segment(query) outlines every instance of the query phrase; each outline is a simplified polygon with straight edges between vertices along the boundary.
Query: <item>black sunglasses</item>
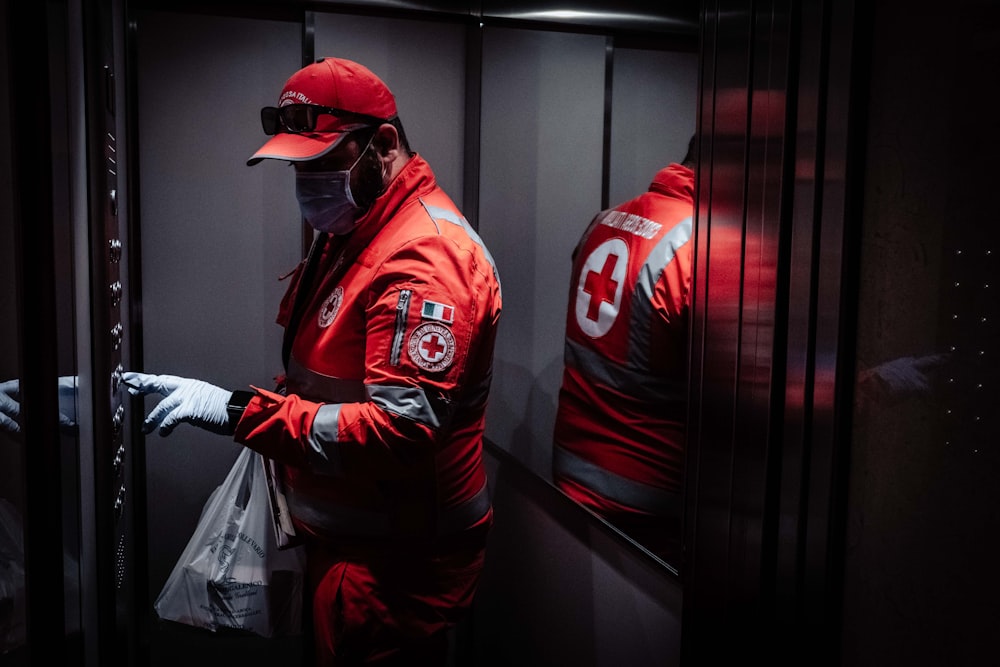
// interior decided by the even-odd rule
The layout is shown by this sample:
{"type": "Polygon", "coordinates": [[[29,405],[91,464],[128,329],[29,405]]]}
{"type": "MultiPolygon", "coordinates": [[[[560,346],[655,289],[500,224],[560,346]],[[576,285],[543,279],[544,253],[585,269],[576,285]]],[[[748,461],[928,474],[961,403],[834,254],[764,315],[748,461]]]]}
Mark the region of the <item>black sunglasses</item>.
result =
{"type": "Polygon", "coordinates": [[[279,107],[262,107],[261,112],[261,120],[264,132],[268,135],[274,135],[280,132],[298,133],[315,131],[318,118],[322,115],[329,115],[346,120],[356,120],[369,124],[382,124],[389,120],[365,114],[336,108],[307,104],[291,104],[279,107]]]}

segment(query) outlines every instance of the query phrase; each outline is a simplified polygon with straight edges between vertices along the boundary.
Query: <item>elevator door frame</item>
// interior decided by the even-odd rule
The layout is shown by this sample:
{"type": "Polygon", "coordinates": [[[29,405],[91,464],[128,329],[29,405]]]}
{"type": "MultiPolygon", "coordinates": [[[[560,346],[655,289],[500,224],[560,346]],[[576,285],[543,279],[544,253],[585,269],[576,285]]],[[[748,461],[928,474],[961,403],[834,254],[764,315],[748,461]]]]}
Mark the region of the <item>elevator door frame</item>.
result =
{"type": "Polygon", "coordinates": [[[854,380],[854,349],[864,128],[864,61],[866,15],[851,2],[705,2],[702,8],[702,56],[696,254],[692,340],[689,443],[682,657],[693,664],[759,657],[772,664],[838,665],[846,503],[846,474],[854,380]]]}

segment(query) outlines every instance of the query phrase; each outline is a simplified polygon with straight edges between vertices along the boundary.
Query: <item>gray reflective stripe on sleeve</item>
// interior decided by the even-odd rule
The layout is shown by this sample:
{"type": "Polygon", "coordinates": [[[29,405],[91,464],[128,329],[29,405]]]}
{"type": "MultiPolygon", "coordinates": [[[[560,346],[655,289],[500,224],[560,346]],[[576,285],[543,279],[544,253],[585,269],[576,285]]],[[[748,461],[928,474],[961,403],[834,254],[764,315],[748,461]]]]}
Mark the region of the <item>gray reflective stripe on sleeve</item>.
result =
{"type": "Polygon", "coordinates": [[[288,393],[296,394],[313,401],[333,403],[363,402],[367,397],[362,380],[343,379],[325,375],[308,369],[301,365],[293,356],[289,360],[286,378],[288,393]]]}
{"type": "Polygon", "coordinates": [[[692,218],[688,217],[675,226],[663,236],[650,253],[638,273],[636,285],[632,298],[628,356],[629,363],[635,367],[647,369],[650,365],[649,355],[652,348],[651,333],[653,310],[652,300],[656,284],[660,281],[666,267],[674,259],[676,251],[691,239],[692,229],[692,218]]]}
{"type": "Polygon", "coordinates": [[[420,202],[432,220],[441,219],[457,225],[463,228],[467,234],[480,248],[492,268],[495,280],[497,281],[498,288],[500,288],[499,276],[494,259],[481,238],[464,217],[457,214],[453,211],[439,207],[426,204],[421,197],[420,202]]]}
{"type": "Polygon", "coordinates": [[[337,439],[339,415],[341,407],[341,403],[333,403],[320,406],[314,418],[307,441],[306,453],[311,466],[316,472],[327,475],[341,475],[343,470],[337,439]]]}
{"type": "Polygon", "coordinates": [[[428,205],[421,197],[420,202],[425,210],[432,219],[441,219],[466,228],[472,231],[464,217],[459,215],[455,212],[447,209],[431,205],[428,205]]]}
{"type": "Polygon", "coordinates": [[[391,413],[406,417],[433,429],[439,429],[442,424],[447,422],[449,417],[449,406],[443,401],[436,401],[429,398],[422,388],[413,386],[375,385],[367,385],[366,389],[370,400],[384,410],[391,413]]]}
{"type": "Polygon", "coordinates": [[[575,481],[604,497],[632,508],[659,515],[681,516],[682,499],[680,494],[661,489],[617,475],[579,457],[555,444],[553,448],[553,472],[558,475],[575,481]]]}
{"type": "MultiPolygon", "coordinates": [[[[289,510],[294,517],[323,533],[333,536],[342,535],[348,536],[381,537],[391,536],[391,521],[389,516],[383,513],[358,509],[300,496],[290,489],[287,496],[289,510]]],[[[488,486],[484,485],[474,496],[453,507],[438,510],[435,535],[448,535],[457,533],[472,526],[485,517],[491,508],[488,486]]]]}
{"type": "Polygon", "coordinates": [[[585,348],[570,339],[565,342],[565,363],[577,369],[589,377],[607,386],[614,387],[636,398],[643,396],[657,403],[686,400],[687,382],[674,381],[626,368],[607,359],[593,351],[585,348]]]}
{"type": "Polygon", "coordinates": [[[408,309],[412,290],[406,289],[400,290],[396,308],[394,334],[390,354],[390,365],[398,366],[400,362],[401,353],[407,322],[408,309]]]}

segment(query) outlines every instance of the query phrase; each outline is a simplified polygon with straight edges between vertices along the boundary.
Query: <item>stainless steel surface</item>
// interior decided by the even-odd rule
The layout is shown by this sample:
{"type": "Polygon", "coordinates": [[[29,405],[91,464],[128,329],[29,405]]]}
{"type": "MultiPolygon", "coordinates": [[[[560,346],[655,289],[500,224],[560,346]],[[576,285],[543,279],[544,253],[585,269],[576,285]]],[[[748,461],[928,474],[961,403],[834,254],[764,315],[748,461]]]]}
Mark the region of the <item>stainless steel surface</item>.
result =
{"type": "Polygon", "coordinates": [[[699,194],[697,296],[692,363],[692,420],[687,553],[685,564],[685,652],[703,662],[728,653],[718,642],[719,633],[755,651],[802,660],[835,654],[837,635],[832,619],[838,600],[829,583],[838,576],[843,530],[842,465],[847,452],[841,435],[848,420],[853,357],[841,335],[853,325],[851,243],[849,205],[858,183],[848,181],[848,150],[857,139],[852,122],[857,80],[851,77],[854,20],[851,3],[707,3],[705,7],[699,194]]]}
{"type": "Polygon", "coordinates": [[[4,351],[4,380],[19,382],[20,434],[2,433],[0,446],[17,448],[11,467],[2,470],[0,496],[13,502],[4,520],[24,527],[13,548],[6,543],[4,574],[23,577],[7,587],[13,594],[4,601],[5,647],[16,660],[29,658],[61,664],[78,664],[80,657],[80,574],[74,567],[79,561],[77,498],[77,438],[71,429],[59,428],[60,408],[71,409],[73,400],[61,407],[57,390],[59,374],[76,371],[72,353],[76,319],[67,309],[72,303],[73,277],[73,239],[66,205],[69,193],[66,165],[58,152],[66,132],[65,67],[59,56],[67,52],[61,36],[66,24],[65,10],[46,13],[46,4],[6,3],[4,9],[7,33],[36,46],[31,52],[6,48],[4,59],[10,113],[2,131],[7,134],[11,196],[4,220],[12,231],[14,243],[7,247],[12,273],[6,287],[14,310],[4,313],[17,328],[14,348],[4,351]],[[16,103],[23,94],[35,101],[30,107],[16,103]]]}
{"type": "Polygon", "coordinates": [[[17,242],[10,245],[14,278],[7,284],[10,293],[23,292],[8,320],[17,323],[19,341],[2,347],[17,358],[16,368],[4,359],[2,376],[19,380],[23,432],[13,440],[27,444],[18,463],[5,466],[0,483],[0,498],[14,497],[24,524],[24,590],[18,602],[25,608],[2,618],[5,624],[19,619],[20,644],[3,656],[27,664],[96,665],[134,665],[134,615],[131,506],[141,487],[131,484],[131,450],[122,439],[128,417],[114,375],[127,360],[128,313],[122,302],[128,288],[118,270],[123,262],[120,170],[125,167],[115,102],[124,91],[113,86],[112,1],[93,3],[39,4],[35,15],[21,2],[12,15],[19,39],[30,39],[36,48],[29,57],[6,51],[7,94],[27,94],[35,100],[30,111],[12,103],[15,114],[3,127],[12,131],[6,149],[15,204],[3,220],[10,221],[17,242]],[[17,479],[17,488],[8,488],[8,481],[17,479]]]}
{"type": "Polygon", "coordinates": [[[1000,14],[998,3],[960,0],[943,8],[894,0],[879,0],[871,11],[870,84],[856,345],[858,375],[851,442],[849,500],[843,585],[843,665],[893,661],[910,665],[987,664],[997,659],[992,630],[1000,624],[996,579],[996,548],[1000,525],[996,490],[1000,459],[1000,298],[1000,227],[996,223],[997,156],[1000,151],[1000,124],[996,123],[992,81],[1000,69],[1000,50],[995,36],[1000,14]],[[935,47],[930,51],[918,34],[932,37],[935,47]]]}
{"type": "MultiPolygon", "coordinates": [[[[570,4],[551,1],[539,2],[532,0],[486,0],[482,2],[466,0],[355,0],[346,3],[335,0],[286,0],[270,3],[248,3],[237,0],[216,0],[208,6],[210,11],[243,14],[254,10],[264,13],[282,13],[291,17],[296,10],[354,13],[434,20],[452,20],[465,23],[500,21],[536,25],[559,30],[609,30],[623,34],[654,35],[688,38],[697,36],[699,3],[695,0],[673,0],[669,2],[648,2],[644,0],[621,0],[612,6],[601,0],[576,0],[570,4]]],[[[195,0],[175,0],[169,3],[162,0],[135,0],[129,4],[135,8],[183,10],[189,8],[205,11],[206,3],[195,0]]]]}
{"type": "Polygon", "coordinates": [[[698,3],[689,1],[660,2],[654,3],[641,0],[629,0],[614,3],[614,8],[609,8],[608,3],[597,0],[576,0],[570,4],[551,0],[541,2],[534,0],[483,0],[482,5],[482,17],[501,18],[521,21],[544,22],[562,26],[570,25],[664,33],[692,36],[698,33],[698,3]]]}

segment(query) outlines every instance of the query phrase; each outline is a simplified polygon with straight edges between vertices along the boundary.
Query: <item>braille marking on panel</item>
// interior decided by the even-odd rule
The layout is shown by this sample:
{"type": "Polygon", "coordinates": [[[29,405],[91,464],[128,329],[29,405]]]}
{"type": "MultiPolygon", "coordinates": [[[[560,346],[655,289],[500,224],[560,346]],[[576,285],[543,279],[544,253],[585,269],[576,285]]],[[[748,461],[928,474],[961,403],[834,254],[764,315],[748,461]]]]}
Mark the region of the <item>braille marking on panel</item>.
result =
{"type": "Polygon", "coordinates": [[[1000,440],[1000,425],[994,400],[1000,364],[1000,336],[997,285],[997,254],[992,247],[965,247],[952,251],[950,271],[951,282],[946,303],[941,305],[946,321],[944,325],[945,346],[950,358],[944,370],[943,382],[946,399],[942,406],[945,421],[944,444],[972,454],[979,454],[982,448],[1000,440]]]}

